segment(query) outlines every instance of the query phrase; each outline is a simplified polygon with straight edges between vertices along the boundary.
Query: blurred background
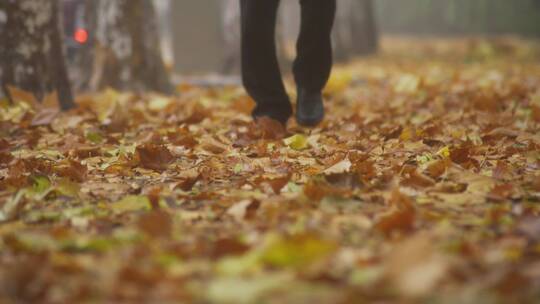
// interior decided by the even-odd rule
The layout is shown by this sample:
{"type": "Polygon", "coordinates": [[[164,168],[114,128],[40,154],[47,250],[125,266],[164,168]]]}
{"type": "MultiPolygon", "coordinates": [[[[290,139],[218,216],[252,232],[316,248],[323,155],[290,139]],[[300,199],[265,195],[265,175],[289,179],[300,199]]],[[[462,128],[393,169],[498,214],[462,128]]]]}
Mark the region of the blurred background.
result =
{"type": "MultiPolygon", "coordinates": [[[[196,81],[239,84],[240,56],[240,17],[239,0],[61,0],[54,3],[53,11],[59,11],[60,21],[51,19],[50,24],[42,29],[42,37],[33,37],[34,49],[46,48],[48,36],[56,41],[55,24],[62,23],[63,41],[67,49],[66,60],[72,92],[93,91],[109,87],[124,90],[150,90],[168,93],[174,92],[174,86],[185,81],[196,81]]],[[[410,48],[412,39],[419,43],[436,39],[447,41],[457,38],[490,54],[490,44],[508,48],[510,39],[524,39],[538,41],[540,37],[540,0],[338,0],[338,9],[333,38],[336,62],[341,63],[363,56],[383,54],[392,48],[395,54],[400,40],[406,39],[410,43],[401,44],[402,48],[410,48]]],[[[278,54],[283,70],[287,72],[295,56],[295,43],[300,22],[299,0],[282,0],[277,30],[278,54]]],[[[5,70],[3,81],[41,94],[32,83],[42,83],[41,88],[51,87],[51,81],[40,79],[29,80],[27,86],[21,81],[13,81],[14,71],[22,71],[12,64],[25,58],[16,52],[17,48],[4,44],[0,49],[3,59],[0,71],[5,70]]],[[[21,5],[16,2],[0,2],[0,38],[6,41],[17,39],[25,29],[24,17],[9,22],[8,15],[21,5]]],[[[37,52],[37,62],[51,62],[49,67],[39,68],[52,71],[64,63],[63,55],[57,54],[47,58],[37,52]]],[[[27,29],[31,37],[32,29],[27,29]]]]}
{"type": "MultiPolygon", "coordinates": [[[[394,36],[447,37],[467,36],[472,37],[492,37],[512,35],[536,39],[540,37],[540,0],[360,0],[338,0],[339,9],[335,28],[334,39],[336,60],[344,61],[356,56],[374,54],[379,48],[382,37],[394,36]]],[[[219,74],[236,75],[239,71],[239,0],[203,0],[191,1],[153,0],[157,14],[163,58],[167,65],[175,75],[219,74]]],[[[71,58],[88,45],[91,29],[87,29],[84,20],[85,0],[65,0],[65,18],[68,50],[71,58]]],[[[286,66],[294,57],[294,44],[299,25],[299,5],[297,0],[283,0],[278,28],[279,52],[281,60],[286,66]]]]}

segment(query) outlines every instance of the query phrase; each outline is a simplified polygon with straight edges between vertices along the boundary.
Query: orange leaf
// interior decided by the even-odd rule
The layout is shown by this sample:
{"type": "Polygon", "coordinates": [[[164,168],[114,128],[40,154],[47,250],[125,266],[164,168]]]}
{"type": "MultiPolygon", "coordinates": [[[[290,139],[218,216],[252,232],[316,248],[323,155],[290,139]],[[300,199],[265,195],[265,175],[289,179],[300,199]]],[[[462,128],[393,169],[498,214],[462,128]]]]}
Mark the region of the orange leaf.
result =
{"type": "Polygon", "coordinates": [[[440,177],[446,172],[450,165],[449,161],[447,158],[440,160],[438,160],[429,164],[427,168],[425,173],[429,176],[436,179],[440,177]]]}
{"type": "Polygon", "coordinates": [[[393,232],[398,231],[404,232],[413,230],[416,218],[416,212],[412,200],[396,189],[393,192],[389,202],[392,208],[387,213],[381,216],[375,225],[376,229],[377,229],[389,237],[393,232]]]}

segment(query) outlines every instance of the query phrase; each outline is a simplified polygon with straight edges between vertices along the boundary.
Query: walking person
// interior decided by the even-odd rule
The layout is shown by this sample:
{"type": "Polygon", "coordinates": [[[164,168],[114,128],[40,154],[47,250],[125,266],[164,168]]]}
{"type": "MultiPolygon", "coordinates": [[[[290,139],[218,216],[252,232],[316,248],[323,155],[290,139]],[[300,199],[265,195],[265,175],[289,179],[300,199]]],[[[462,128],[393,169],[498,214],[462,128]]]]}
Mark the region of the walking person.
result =
{"type": "MultiPolygon", "coordinates": [[[[275,33],[277,14],[280,0],[241,0],[242,42],[242,75],[244,85],[248,93],[256,101],[256,107],[253,113],[253,118],[267,117],[276,120],[285,125],[292,115],[292,106],[284,86],[279,67],[276,51],[275,33]]],[[[336,0],[300,0],[301,10],[301,28],[297,43],[297,56],[293,68],[294,77],[296,82],[298,99],[296,109],[296,117],[298,124],[305,126],[317,126],[324,118],[324,109],[322,91],[328,80],[332,67],[332,56],[331,33],[336,11],[336,0]]]]}

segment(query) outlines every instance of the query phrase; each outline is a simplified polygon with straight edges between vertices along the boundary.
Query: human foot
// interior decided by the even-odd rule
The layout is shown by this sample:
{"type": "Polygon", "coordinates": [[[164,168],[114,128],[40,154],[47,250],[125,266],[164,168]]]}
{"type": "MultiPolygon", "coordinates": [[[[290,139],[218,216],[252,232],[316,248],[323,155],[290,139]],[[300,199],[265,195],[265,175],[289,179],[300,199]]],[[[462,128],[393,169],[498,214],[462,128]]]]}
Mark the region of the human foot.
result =
{"type": "Polygon", "coordinates": [[[266,117],[276,121],[280,123],[284,126],[286,126],[288,121],[292,115],[292,107],[289,101],[281,103],[263,104],[257,106],[254,110],[252,114],[254,120],[258,120],[259,118],[266,117]]]}
{"type": "Polygon", "coordinates": [[[313,127],[318,125],[324,118],[325,113],[322,95],[320,92],[313,93],[299,88],[296,110],[296,117],[298,124],[304,126],[309,127],[313,127]]]}

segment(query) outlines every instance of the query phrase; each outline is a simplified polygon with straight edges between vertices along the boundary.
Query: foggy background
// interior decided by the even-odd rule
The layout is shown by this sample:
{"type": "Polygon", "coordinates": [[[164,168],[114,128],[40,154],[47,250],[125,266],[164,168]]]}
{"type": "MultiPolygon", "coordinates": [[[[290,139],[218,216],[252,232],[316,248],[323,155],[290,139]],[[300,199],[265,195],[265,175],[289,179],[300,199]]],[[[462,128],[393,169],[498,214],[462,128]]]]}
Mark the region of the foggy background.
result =
{"type": "MultiPolygon", "coordinates": [[[[396,36],[438,37],[438,38],[463,36],[472,37],[496,37],[509,35],[535,39],[540,38],[540,0],[363,0],[338,0],[338,10],[334,38],[337,60],[343,60],[356,55],[367,55],[376,51],[381,37],[396,36]],[[375,38],[368,50],[354,53],[343,49],[342,45],[366,39],[358,34],[351,35],[351,24],[347,19],[360,19],[355,26],[362,27],[364,32],[369,31],[375,38]],[[371,21],[373,28],[367,29],[371,21]],[[369,6],[372,11],[368,14],[369,6]],[[369,18],[374,20],[361,20],[369,18]]],[[[206,0],[188,1],[154,0],[158,11],[163,38],[162,43],[165,61],[177,72],[196,74],[212,72],[233,75],[238,74],[239,60],[239,0],[206,0]]],[[[282,0],[280,17],[277,36],[282,61],[290,61],[294,56],[294,44],[299,24],[299,0],[282,0]]]]}
{"type": "MultiPolygon", "coordinates": [[[[496,39],[510,37],[540,40],[540,0],[337,0],[338,6],[333,37],[335,62],[341,63],[356,58],[384,52],[388,38],[452,38],[459,37],[496,39]]],[[[145,43],[150,46],[145,53],[160,53],[174,85],[183,80],[203,77],[207,80],[215,76],[219,83],[239,84],[240,60],[240,0],[148,0],[139,20],[129,26],[138,29],[132,32],[153,31],[145,43]],[[158,34],[152,30],[156,18],[158,34]],[[152,1],[156,10],[150,9],[152,1]]],[[[64,27],[63,39],[67,52],[66,60],[71,81],[76,92],[100,87],[98,79],[119,73],[102,72],[112,64],[96,64],[96,58],[100,59],[100,52],[96,51],[97,23],[108,13],[106,9],[97,14],[96,3],[113,3],[90,0],[62,0],[58,2],[63,19],[69,21],[64,27]],[[74,43],[75,29],[85,29],[84,43],[74,43]]],[[[299,0],[281,0],[281,4],[276,38],[278,42],[278,56],[283,72],[288,72],[295,55],[295,44],[300,22],[299,0]]],[[[8,16],[0,9],[0,37],[7,35],[9,31],[3,31],[8,16]]],[[[142,73],[149,77],[145,82],[150,82],[154,79],[146,67],[142,73]]],[[[157,58],[163,70],[162,58],[157,58]]],[[[5,53],[11,48],[6,44],[5,53]]],[[[4,68],[0,65],[0,77],[4,68]]],[[[130,23],[123,20],[120,25],[130,23]]],[[[114,37],[108,31],[106,36],[114,37]]]]}

